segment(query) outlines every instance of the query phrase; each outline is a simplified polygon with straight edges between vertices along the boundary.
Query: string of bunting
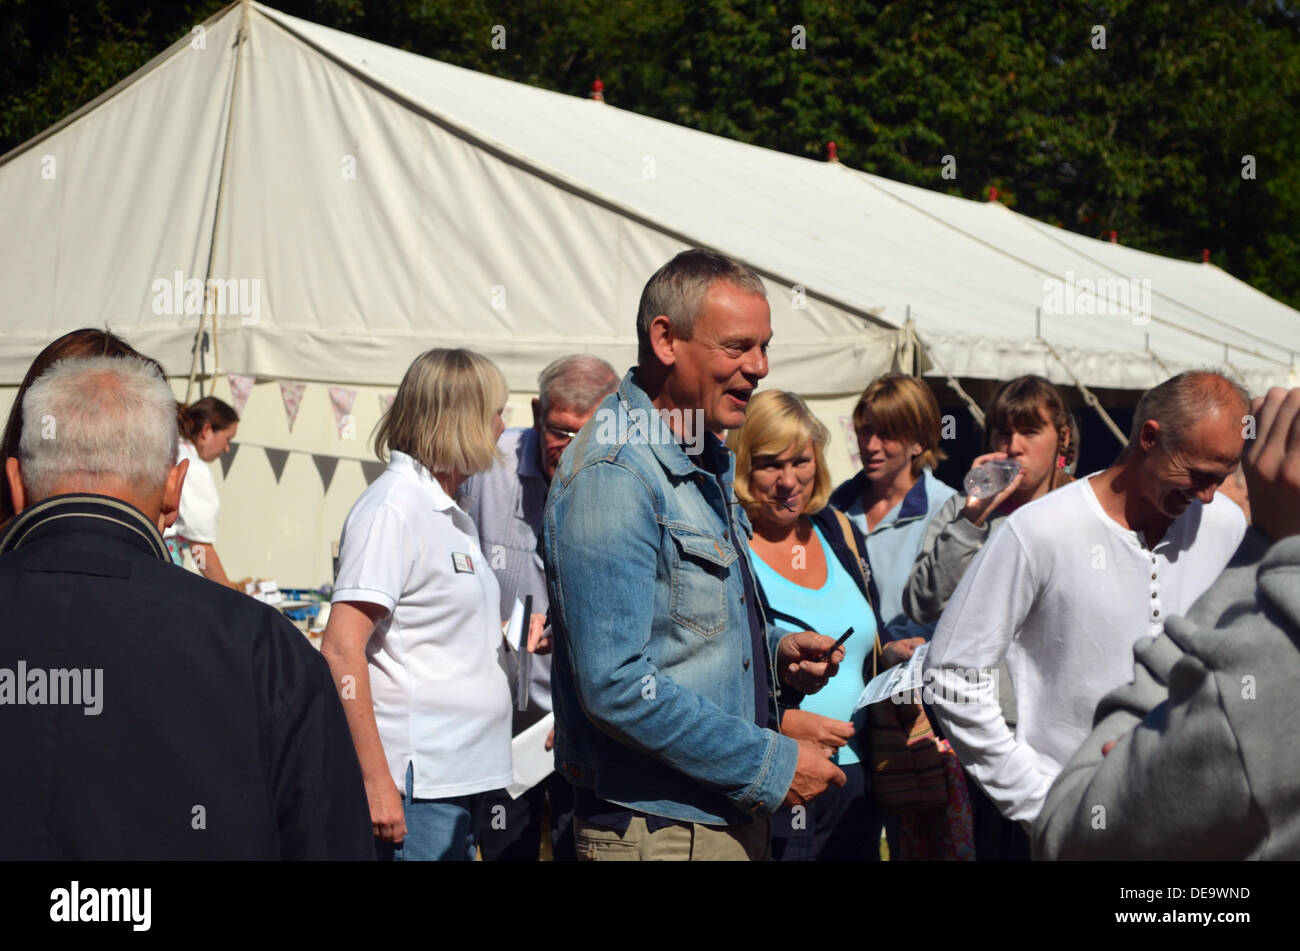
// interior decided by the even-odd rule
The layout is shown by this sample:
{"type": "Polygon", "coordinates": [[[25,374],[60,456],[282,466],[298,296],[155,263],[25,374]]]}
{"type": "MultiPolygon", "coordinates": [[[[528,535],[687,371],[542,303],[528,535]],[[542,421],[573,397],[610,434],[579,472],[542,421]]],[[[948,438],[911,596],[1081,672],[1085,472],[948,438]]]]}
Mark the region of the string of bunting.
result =
{"type": "MultiPolygon", "coordinates": [[[[327,390],[339,438],[355,439],[356,425],[352,412],[359,392],[351,387],[329,386],[327,390]]],[[[278,385],[289,431],[293,432],[307,384],[301,381],[275,380],[278,385]]],[[[242,418],[254,385],[259,378],[249,375],[227,373],[227,380],[230,388],[232,405],[238,415],[242,418]]],[[[381,415],[387,412],[395,397],[394,393],[377,394],[381,415]]]]}
{"type": "Polygon", "coordinates": [[[290,454],[309,455],[323,483],[323,489],[327,494],[340,460],[357,461],[368,486],[386,469],[386,464],[378,460],[313,452],[307,450],[289,449],[236,441],[231,441],[228,452],[219,457],[221,465],[223,479],[227,478],[235,458],[243,447],[262,449],[271,467],[277,485],[279,484],[290,454]]]}

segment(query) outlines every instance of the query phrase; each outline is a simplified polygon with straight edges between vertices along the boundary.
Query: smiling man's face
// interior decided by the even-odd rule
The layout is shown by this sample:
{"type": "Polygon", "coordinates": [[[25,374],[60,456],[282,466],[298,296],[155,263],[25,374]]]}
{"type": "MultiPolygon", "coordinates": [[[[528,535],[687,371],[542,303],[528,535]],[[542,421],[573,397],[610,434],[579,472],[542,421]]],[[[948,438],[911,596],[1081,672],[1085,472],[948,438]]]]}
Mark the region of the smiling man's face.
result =
{"type": "Polygon", "coordinates": [[[743,424],[749,399],[758,384],[768,373],[767,346],[772,336],[769,304],[763,297],[747,293],[726,281],[716,281],[709,290],[690,340],[673,339],[672,349],[675,360],[666,388],[675,407],[703,410],[705,428],[710,431],[739,428],[743,424]]]}
{"type": "MultiPolygon", "coordinates": [[[[1231,412],[1220,410],[1196,421],[1188,433],[1185,446],[1167,447],[1157,441],[1141,467],[1143,497],[1163,515],[1171,519],[1178,518],[1197,498],[1203,503],[1209,503],[1219,485],[1235,471],[1241,456],[1244,443],[1241,424],[1231,412]]],[[[1142,440],[1147,440],[1147,431],[1144,427],[1142,440]]]]}

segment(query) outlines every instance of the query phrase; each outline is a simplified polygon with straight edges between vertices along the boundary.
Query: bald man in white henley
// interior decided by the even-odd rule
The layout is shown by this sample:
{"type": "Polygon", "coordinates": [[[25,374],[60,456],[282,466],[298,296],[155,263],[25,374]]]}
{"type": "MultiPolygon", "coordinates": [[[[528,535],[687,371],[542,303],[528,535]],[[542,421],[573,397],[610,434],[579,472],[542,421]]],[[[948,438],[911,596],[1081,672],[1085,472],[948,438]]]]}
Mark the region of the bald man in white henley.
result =
{"type": "Polygon", "coordinates": [[[1137,406],[1129,444],[1112,467],[1055,491],[1013,513],[972,562],[938,624],[925,664],[926,697],[963,765],[1007,818],[1029,825],[1038,814],[1052,782],[1091,731],[1095,707],[1106,693],[1133,680],[1133,644],[1142,637],[1161,634],[1166,616],[1183,614],[1219,575],[1246,533],[1241,507],[1214,491],[1239,465],[1249,398],[1239,386],[1216,373],[1189,371],[1148,390],[1137,406]],[[993,668],[1005,658],[1016,694],[1019,720],[1013,736],[998,706],[993,668]]]}

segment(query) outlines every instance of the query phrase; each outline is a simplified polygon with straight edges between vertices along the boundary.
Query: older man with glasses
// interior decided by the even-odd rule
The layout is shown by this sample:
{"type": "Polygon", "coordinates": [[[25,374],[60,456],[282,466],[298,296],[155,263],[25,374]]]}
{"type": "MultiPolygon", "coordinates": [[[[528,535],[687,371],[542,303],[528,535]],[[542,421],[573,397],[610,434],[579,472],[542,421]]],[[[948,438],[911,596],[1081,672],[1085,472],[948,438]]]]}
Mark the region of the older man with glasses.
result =
{"type": "MultiPolygon", "coordinates": [[[[465,481],[459,501],[479,529],[480,543],[500,583],[502,616],[509,616],[515,602],[531,594],[533,613],[547,613],[546,577],[538,547],[548,489],[563,452],[606,395],[616,389],[620,379],[612,366],[601,358],[573,354],[553,361],[538,375],[539,396],[532,401],[533,427],[507,429],[498,443],[505,461],[465,481]]],[[[554,774],[515,800],[502,789],[478,795],[475,822],[484,860],[538,860],[543,807],[549,799],[553,855],[556,860],[575,859],[571,827],[573,807],[571,785],[558,774],[554,774]]],[[[514,714],[513,731],[516,737],[551,712],[550,656],[536,655],[531,658],[527,708],[514,714]]]]}

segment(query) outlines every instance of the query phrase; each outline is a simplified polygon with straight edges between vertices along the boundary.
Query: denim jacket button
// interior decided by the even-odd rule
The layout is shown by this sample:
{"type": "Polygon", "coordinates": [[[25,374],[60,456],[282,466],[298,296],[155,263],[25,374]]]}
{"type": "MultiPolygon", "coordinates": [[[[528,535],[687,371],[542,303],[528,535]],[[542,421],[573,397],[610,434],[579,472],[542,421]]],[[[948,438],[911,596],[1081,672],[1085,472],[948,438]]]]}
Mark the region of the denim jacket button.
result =
{"type": "Polygon", "coordinates": [[[750,666],[750,659],[745,658],[743,662],[743,669],[747,671],[750,666]]]}

